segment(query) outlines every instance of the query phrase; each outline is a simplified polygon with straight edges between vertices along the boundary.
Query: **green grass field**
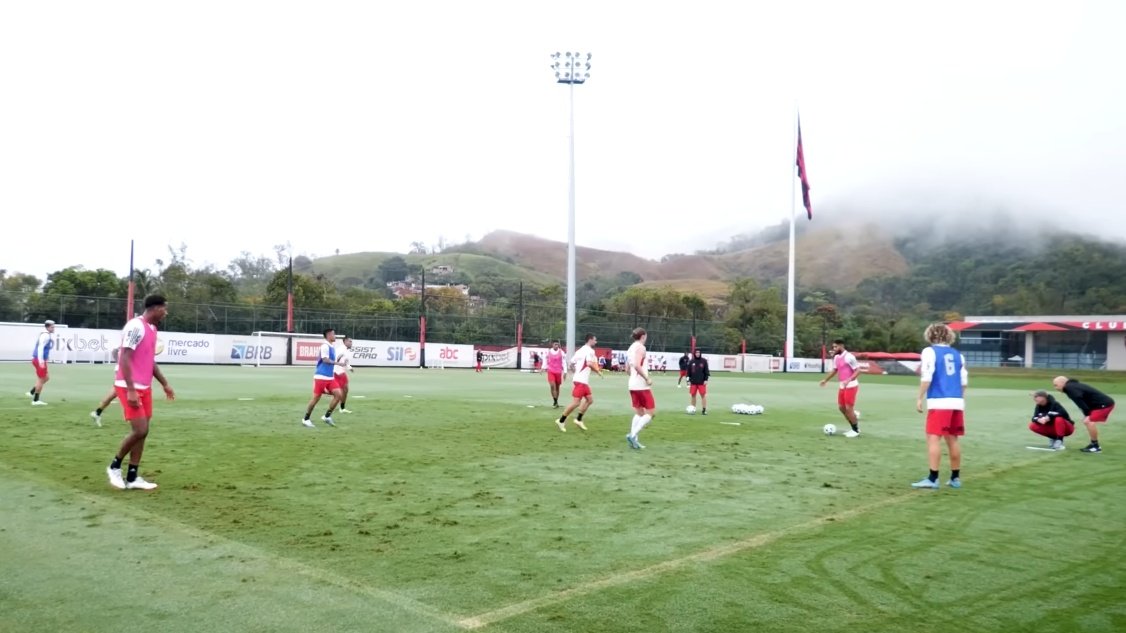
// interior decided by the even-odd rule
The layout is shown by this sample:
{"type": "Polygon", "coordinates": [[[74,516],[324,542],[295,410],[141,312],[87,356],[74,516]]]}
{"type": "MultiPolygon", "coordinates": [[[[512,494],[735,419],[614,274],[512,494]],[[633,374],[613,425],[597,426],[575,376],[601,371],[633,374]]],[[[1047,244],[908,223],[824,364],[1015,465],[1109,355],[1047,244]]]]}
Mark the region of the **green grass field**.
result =
{"type": "MultiPolygon", "coordinates": [[[[971,376],[962,490],[915,491],[908,484],[927,474],[921,415],[914,412],[914,379],[866,378],[860,396],[863,438],[824,437],[824,423],[842,425],[833,389],[817,387],[817,376],[716,376],[709,416],[686,416],[687,392],[675,389],[675,375],[659,377],[655,394],[661,413],[641,437],[648,449],[631,452],[623,439],[631,416],[621,375],[594,382],[597,402],[586,419],[590,432],[556,430],[543,376],[509,372],[358,370],[353,377],[352,415],[337,414],[338,428],[302,429],[299,422],[311,381],[309,369],[165,367],[179,400],[158,402],[141,474],[161,487],[151,493],[110,489],[104,471],[126,429],[115,403],[98,429],[87,415],[111,383],[108,366],[54,366],[42,408],[28,405],[30,366],[0,366],[0,631],[270,631],[722,632],[743,631],[913,632],[1126,631],[1126,471],[1126,411],[1104,427],[1102,455],[1080,454],[1087,437],[1081,428],[1060,453],[1027,450],[1045,443],[1025,429],[1030,389],[1048,386],[1043,374],[971,376]],[[737,416],[728,411],[736,401],[763,404],[765,416],[737,416]]],[[[1126,377],[1101,373],[1093,383],[1126,402],[1126,377]]]]}

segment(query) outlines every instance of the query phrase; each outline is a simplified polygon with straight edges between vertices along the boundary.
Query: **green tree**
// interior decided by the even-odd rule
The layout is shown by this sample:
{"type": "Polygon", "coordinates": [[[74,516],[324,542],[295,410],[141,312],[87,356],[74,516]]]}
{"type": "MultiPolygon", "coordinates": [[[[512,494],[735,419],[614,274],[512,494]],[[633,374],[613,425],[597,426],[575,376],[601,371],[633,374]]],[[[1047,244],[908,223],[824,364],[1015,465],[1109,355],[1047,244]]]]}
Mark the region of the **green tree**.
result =
{"type": "Polygon", "coordinates": [[[400,281],[405,280],[412,270],[411,266],[400,256],[393,256],[383,261],[377,268],[378,276],[384,283],[400,281]]]}

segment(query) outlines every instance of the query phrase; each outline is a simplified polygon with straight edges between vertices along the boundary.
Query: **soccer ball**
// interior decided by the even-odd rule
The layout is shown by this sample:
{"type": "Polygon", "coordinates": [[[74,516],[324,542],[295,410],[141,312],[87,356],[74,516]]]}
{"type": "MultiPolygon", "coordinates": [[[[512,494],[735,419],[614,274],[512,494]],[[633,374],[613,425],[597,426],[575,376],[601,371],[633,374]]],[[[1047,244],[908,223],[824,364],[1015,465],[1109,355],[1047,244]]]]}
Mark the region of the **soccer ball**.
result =
{"type": "Polygon", "coordinates": [[[834,424],[827,424],[823,427],[823,431],[825,435],[830,436],[835,435],[837,429],[834,424]]]}
{"type": "Polygon", "coordinates": [[[686,408],[686,413],[689,415],[694,415],[696,412],[696,407],[692,405],[688,405],[686,408]]]}

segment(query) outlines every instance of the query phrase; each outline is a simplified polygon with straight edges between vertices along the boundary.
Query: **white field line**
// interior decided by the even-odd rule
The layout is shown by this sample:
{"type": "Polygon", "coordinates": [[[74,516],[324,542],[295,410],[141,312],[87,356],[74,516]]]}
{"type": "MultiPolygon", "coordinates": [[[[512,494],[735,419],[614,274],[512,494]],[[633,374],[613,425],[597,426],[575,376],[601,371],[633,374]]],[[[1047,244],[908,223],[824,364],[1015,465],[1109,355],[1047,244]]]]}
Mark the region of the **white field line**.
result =
{"type": "MultiPolygon", "coordinates": [[[[480,629],[517,616],[546,607],[552,606],[608,588],[646,580],[659,575],[679,570],[691,564],[709,562],[762,547],[789,536],[818,529],[828,524],[846,521],[883,508],[903,503],[924,495],[936,493],[928,490],[915,490],[908,493],[891,497],[849,510],[831,514],[784,528],[752,535],[734,542],[709,548],[682,557],[671,559],[643,568],[609,575],[569,588],[457,620],[457,625],[470,630],[480,629]]],[[[973,481],[995,476],[1022,466],[1040,462],[1036,460],[1019,463],[995,470],[973,474],[973,481]]],[[[966,494],[959,491],[954,494],[966,494]]]]}
{"type": "MultiPolygon", "coordinates": [[[[23,471],[16,471],[0,462],[0,470],[7,471],[7,475],[37,482],[45,487],[55,489],[61,497],[73,496],[93,505],[111,504],[120,512],[150,524],[160,525],[194,539],[224,543],[243,550],[255,557],[269,562],[284,570],[294,572],[311,579],[376,599],[400,608],[413,614],[439,621],[450,626],[464,628],[458,619],[431,606],[398,593],[370,586],[356,580],[267,551],[254,546],[188,525],[141,509],[113,498],[115,494],[97,495],[59,486],[56,481],[41,479],[23,471]]],[[[130,492],[120,491],[122,497],[128,496],[130,492]]]]}

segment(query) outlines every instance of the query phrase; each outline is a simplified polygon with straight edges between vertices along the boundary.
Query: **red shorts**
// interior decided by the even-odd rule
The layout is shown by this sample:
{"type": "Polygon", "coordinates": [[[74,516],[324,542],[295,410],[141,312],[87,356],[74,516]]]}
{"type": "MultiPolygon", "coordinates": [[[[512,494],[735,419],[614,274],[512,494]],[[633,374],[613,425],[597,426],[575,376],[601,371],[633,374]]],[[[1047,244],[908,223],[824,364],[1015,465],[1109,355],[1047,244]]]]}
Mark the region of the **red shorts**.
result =
{"type": "Polygon", "coordinates": [[[549,384],[556,385],[561,385],[563,376],[562,377],[562,373],[547,371],[547,380],[549,384]]]}
{"type": "Polygon", "coordinates": [[[128,403],[127,394],[127,389],[124,387],[116,386],[115,390],[123,411],[123,416],[126,421],[140,419],[151,419],[153,410],[152,397],[152,389],[140,389],[136,390],[140,403],[140,407],[133,407],[128,403]]]}
{"type": "Polygon", "coordinates": [[[689,384],[689,390],[690,396],[695,396],[698,394],[702,396],[706,396],[707,392],[707,385],[705,384],[695,385],[697,384],[689,384]]]}
{"type": "Polygon", "coordinates": [[[855,405],[859,387],[855,387],[838,389],[838,406],[853,406],[855,405]]]}
{"type": "Polygon", "coordinates": [[[964,411],[960,410],[937,409],[927,410],[926,425],[926,433],[929,435],[952,436],[964,436],[964,411]]]}
{"type": "Polygon", "coordinates": [[[334,374],[334,380],[339,388],[343,389],[347,387],[349,383],[349,378],[347,373],[334,374]]]}
{"type": "Polygon", "coordinates": [[[38,359],[34,359],[31,361],[35,369],[37,378],[48,378],[48,370],[47,363],[39,363],[38,359]]]}
{"type": "Polygon", "coordinates": [[[630,390],[631,401],[634,408],[643,408],[649,410],[655,409],[655,401],[651,390],[647,389],[645,390],[630,390]]]}
{"type": "Polygon", "coordinates": [[[1091,411],[1088,417],[1091,422],[1099,422],[1103,423],[1107,422],[1109,416],[1114,408],[1114,404],[1108,407],[1091,411]]]}
{"type": "Polygon", "coordinates": [[[577,398],[592,397],[592,392],[588,383],[573,383],[572,397],[577,398]]]}
{"type": "Polygon", "coordinates": [[[313,395],[331,395],[333,391],[340,388],[340,386],[336,379],[328,380],[320,380],[314,379],[313,395]]]}
{"type": "Polygon", "coordinates": [[[687,370],[681,370],[679,371],[679,375],[682,379],[683,378],[687,376],[687,370]]]}

